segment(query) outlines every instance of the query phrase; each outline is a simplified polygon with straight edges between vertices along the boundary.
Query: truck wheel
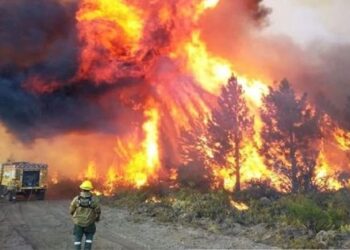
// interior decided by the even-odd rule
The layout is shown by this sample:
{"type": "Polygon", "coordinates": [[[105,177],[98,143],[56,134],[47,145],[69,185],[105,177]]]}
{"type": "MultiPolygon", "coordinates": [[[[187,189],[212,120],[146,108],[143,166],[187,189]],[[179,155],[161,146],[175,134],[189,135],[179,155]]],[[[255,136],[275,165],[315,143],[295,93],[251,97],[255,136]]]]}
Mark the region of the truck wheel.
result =
{"type": "Polygon", "coordinates": [[[23,195],[25,199],[28,199],[30,195],[30,193],[26,191],[24,191],[23,195]]]}
{"type": "Polygon", "coordinates": [[[37,200],[44,200],[45,198],[45,190],[41,190],[37,192],[36,195],[37,200]]]}
{"type": "Polygon", "coordinates": [[[23,194],[24,198],[28,201],[30,198],[31,200],[32,194],[32,190],[25,190],[23,194]]]}

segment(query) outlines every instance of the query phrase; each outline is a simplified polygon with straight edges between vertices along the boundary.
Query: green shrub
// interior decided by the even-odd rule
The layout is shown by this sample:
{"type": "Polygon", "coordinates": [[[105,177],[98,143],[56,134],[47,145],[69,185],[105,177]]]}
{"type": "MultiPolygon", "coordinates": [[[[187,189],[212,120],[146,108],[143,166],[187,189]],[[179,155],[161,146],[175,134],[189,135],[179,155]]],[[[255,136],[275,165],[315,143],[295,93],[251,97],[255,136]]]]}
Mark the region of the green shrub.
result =
{"type": "Polygon", "coordinates": [[[258,201],[260,200],[251,200],[249,204],[249,209],[241,214],[243,215],[239,217],[239,221],[238,222],[246,225],[250,224],[269,223],[273,221],[274,219],[272,215],[273,206],[264,206],[258,201]]]}
{"type": "Polygon", "coordinates": [[[318,242],[314,239],[309,239],[306,237],[303,237],[295,239],[289,241],[287,244],[286,248],[293,249],[319,249],[326,248],[323,246],[318,242]]]}
{"type": "Polygon", "coordinates": [[[198,218],[209,218],[214,220],[225,217],[232,209],[229,204],[228,194],[224,192],[217,192],[201,193],[197,191],[186,189],[181,189],[173,198],[174,201],[172,206],[178,214],[185,213],[193,215],[193,217],[198,218]]]}
{"type": "Polygon", "coordinates": [[[309,229],[315,232],[319,232],[321,230],[339,229],[342,225],[346,224],[347,219],[348,221],[347,211],[344,207],[335,205],[333,198],[323,199],[321,203],[317,203],[317,199],[315,200],[312,196],[311,198],[304,196],[299,195],[285,200],[286,208],[286,216],[288,220],[291,224],[296,223],[302,224],[309,229]]]}
{"type": "Polygon", "coordinates": [[[114,200],[114,205],[117,206],[122,207],[126,207],[130,209],[134,209],[138,207],[141,204],[146,201],[147,197],[149,196],[147,192],[135,190],[130,190],[132,191],[126,191],[120,192],[113,198],[114,200]]]}
{"type": "Polygon", "coordinates": [[[319,232],[321,230],[328,230],[332,228],[332,221],[330,215],[325,211],[320,208],[313,200],[304,197],[300,197],[294,201],[289,200],[286,204],[287,211],[286,215],[288,220],[290,224],[301,224],[315,232],[319,232]]]}
{"type": "Polygon", "coordinates": [[[342,225],[340,228],[340,232],[349,234],[350,232],[350,224],[344,224],[346,225],[342,225]]]}
{"type": "Polygon", "coordinates": [[[257,200],[263,197],[265,197],[271,200],[276,200],[281,197],[281,193],[280,193],[275,189],[272,187],[272,183],[269,181],[256,179],[252,179],[248,184],[246,188],[234,194],[235,198],[241,201],[247,202],[250,200],[257,200]]]}

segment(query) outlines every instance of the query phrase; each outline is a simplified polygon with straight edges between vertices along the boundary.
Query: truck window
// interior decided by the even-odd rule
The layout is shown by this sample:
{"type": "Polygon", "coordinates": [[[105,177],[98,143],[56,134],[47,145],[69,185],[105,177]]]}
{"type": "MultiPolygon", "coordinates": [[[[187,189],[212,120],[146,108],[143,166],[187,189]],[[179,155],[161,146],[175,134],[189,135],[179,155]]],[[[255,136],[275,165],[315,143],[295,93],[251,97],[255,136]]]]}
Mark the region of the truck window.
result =
{"type": "Polygon", "coordinates": [[[23,175],[22,184],[23,187],[34,187],[39,186],[40,175],[40,171],[23,171],[23,175]]]}

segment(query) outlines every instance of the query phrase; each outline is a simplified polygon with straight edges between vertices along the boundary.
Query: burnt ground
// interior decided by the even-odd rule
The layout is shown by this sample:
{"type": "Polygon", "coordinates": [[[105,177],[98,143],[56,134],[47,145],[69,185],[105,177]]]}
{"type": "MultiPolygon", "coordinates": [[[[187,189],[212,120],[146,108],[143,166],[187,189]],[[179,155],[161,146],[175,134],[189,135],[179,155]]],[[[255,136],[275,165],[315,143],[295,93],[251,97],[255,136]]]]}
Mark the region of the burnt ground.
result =
{"type": "MultiPolygon", "coordinates": [[[[265,248],[270,248],[270,246],[256,243],[242,236],[226,236],[208,232],[201,229],[181,226],[182,225],[162,224],[154,221],[150,218],[136,219],[126,210],[104,206],[102,208],[103,214],[101,220],[97,225],[97,231],[94,242],[93,249],[174,249],[205,248],[209,249],[220,248],[241,248],[250,249],[255,248],[260,249],[265,248]]],[[[0,199],[0,243],[1,249],[12,249],[16,250],[27,249],[73,249],[72,242],[72,223],[68,212],[69,200],[49,201],[18,201],[15,203],[9,203],[0,199]]]]}

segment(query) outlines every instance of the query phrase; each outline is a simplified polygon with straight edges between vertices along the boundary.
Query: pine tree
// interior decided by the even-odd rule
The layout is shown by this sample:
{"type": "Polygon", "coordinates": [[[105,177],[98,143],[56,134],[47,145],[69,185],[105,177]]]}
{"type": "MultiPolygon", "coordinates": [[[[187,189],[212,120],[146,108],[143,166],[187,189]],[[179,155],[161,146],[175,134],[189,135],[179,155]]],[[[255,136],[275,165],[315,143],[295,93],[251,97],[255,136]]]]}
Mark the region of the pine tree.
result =
{"type": "Polygon", "coordinates": [[[344,120],[343,125],[344,123],[344,128],[349,131],[350,129],[350,96],[348,96],[346,102],[345,108],[343,112],[344,116],[344,120]]]}
{"type": "Polygon", "coordinates": [[[316,162],[319,152],[319,139],[321,138],[320,123],[320,115],[310,107],[307,101],[307,95],[305,94],[298,98],[293,90],[287,80],[283,80],[277,90],[270,89],[270,93],[264,98],[263,106],[261,112],[261,116],[263,123],[263,128],[261,134],[263,141],[260,153],[264,156],[266,165],[284,177],[286,188],[293,193],[298,192],[305,192],[316,187],[313,182],[315,175],[316,162]]]}
{"type": "Polygon", "coordinates": [[[253,117],[249,115],[249,110],[244,98],[244,92],[242,88],[238,83],[236,78],[233,75],[228,81],[227,85],[223,86],[220,97],[218,99],[218,104],[217,108],[213,110],[211,119],[208,125],[208,130],[210,137],[210,143],[213,153],[214,158],[213,159],[216,164],[220,166],[227,166],[233,164],[232,169],[236,180],[235,187],[235,191],[239,191],[241,182],[240,178],[241,174],[240,172],[243,159],[242,154],[243,140],[248,137],[252,138],[253,130],[253,117]]]}
{"type": "Polygon", "coordinates": [[[180,152],[182,163],[178,170],[179,179],[182,185],[200,188],[208,189],[211,183],[210,154],[210,149],[208,149],[207,130],[204,117],[200,116],[190,122],[190,126],[186,129],[182,129],[181,133],[180,142],[180,152]]]}
{"type": "Polygon", "coordinates": [[[350,159],[350,96],[347,96],[345,107],[343,110],[342,114],[343,116],[341,120],[340,118],[339,126],[344,132],[340,135],[342,136],[344,141],[343,144],[343,150],[345,150],[346,154],[348,159],[350,159]]]}

